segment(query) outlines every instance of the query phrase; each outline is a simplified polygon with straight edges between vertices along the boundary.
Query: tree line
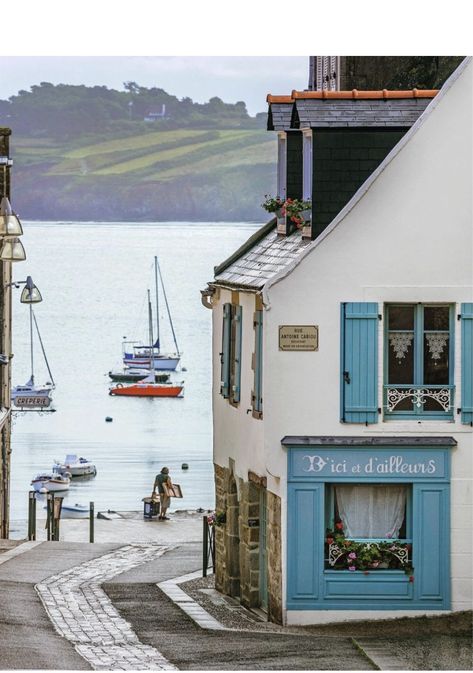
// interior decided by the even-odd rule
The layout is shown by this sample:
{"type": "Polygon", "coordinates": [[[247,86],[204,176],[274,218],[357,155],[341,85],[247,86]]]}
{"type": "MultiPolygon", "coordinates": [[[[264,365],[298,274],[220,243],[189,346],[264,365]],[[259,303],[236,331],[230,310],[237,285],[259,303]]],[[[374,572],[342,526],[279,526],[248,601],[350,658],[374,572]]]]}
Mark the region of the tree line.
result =
{"type": "Polygon", "coordinates": [[[249,116],[245,102],[225,103],[218,97],[213,97],[206,103],[197,103],[188,97],[180,99],[158,87],[146,88],[134,82],[125,82],[123,92],[103,86],[93,86],[61,84],[56,85],[46,82],[40,84],[31,86],[29,91],[21,90],[7,100],[0,100],[0,118],[3,125],[11,127],[14,132],[25,136],[42,137],[67,140],[79,135],[101,133],[120,134],[131,134],[143,129],[156,130],[156,122],[164,130],[183,126],[225,128],[237,127],[250,128],[261,125],[261,121],[249,116]],[[146,116],[157,111],[158,115],[155,123],[144,122],[146,116]]]}

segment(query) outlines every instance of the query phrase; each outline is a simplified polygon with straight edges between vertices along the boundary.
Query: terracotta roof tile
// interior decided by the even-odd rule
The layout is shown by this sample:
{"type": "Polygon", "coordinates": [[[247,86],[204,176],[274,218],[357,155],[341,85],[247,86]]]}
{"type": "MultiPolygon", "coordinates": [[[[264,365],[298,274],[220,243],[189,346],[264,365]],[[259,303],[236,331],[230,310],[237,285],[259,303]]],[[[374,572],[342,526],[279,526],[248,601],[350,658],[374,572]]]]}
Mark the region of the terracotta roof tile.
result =
{"type": "Polygon", "coordinates": [[[367,91],[354,89],[350,91],[302,91],[292,90],[291,99],[328,99],[332,100],[337,99],[395,99],[418,98],[433,98],[438,92],[438,90],[420,90],[416,89],[408,90],[385,90],[367,91]]]}

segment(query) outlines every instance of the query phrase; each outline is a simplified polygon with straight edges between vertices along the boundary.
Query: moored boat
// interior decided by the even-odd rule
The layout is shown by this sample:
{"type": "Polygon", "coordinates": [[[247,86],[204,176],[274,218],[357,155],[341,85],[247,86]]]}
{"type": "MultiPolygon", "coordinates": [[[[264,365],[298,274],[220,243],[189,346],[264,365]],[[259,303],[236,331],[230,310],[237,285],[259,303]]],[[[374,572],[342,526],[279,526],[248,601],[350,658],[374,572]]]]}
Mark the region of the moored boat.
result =
{"type": "Polygon", "coordinates": [[[31,374],[27,383],[23,385],[19,385],[12,387],[11,394],[11,401],[13,406],[21,410],[34,410],[38,411],[45,410],[50,406],[52,401],[51,394],[55,386],[54,382],[44,348],[35,314],[33,310],[33,304],[42,301],[41,295],[32,280],[28,275],[24,292],[26,297],[26,301],[29,305],[30,339],[30,352],[31,374]],[[42,385],[35,384],[34,365],[34,353],[33,326],[35,326],[38,339],[48,371],[51,380],[42,385]]]}
{"type": "Polygon", "coordinates": [[[53,472],[46,473],[40,473],[30,482],[36,492],[54,492],[68,490],[70,486],[70,478],[59,473],[53,472]]]}
{"type": "Polygon", "coordinates": [[[55,461],[55,464],[53,468],[54,473],[64,475],[68,474],[72,477],[79,477],[89,475],[95,475],[97,471],[94,463],[86,458],[79,457],[75,454],[68,454],[62,464],[60,461],[55,461]]]}
{"type": "MultiPolygon", "coordinates": [[[[123,370],[117,371],[110,371],[108,374],[112,381],[121,382],[128,382],[126,383],[141,381],[149,375],[149,369],[144,369],[124,368],[123,370]]],[[[155,382],[163,383],[168,381],[170,377],[169,373],[155,371],[155,382]]]]}
{"type": "Polygon", "coordinates": [[[182,397],[184,389],[184,382],[179,383],[156,383],[144,380],[130,385],[124,385],[119,383],[110,389],[109,395],[145,397],[182,397]]]}
{"type": "MultiPolygon", "coordinates": [[[[125,385],[118,383],[109,389],[109,395],[144,397],[183,397],[184,382],[177,383],[173,382],[155,383],[155,369],[152,351],[152,347],[150,347],[149,358],[150,363],[149,366],[148,375],[142,380],[129,385],[125,385]]],[[[153,330],[152,309],[150,297],[150,292],[148,289],[148,305],[149,327],[149,343],[153,344],[153,330]]]]}
{"type": "Polygon", "coordinates": [[[123,349],[123,362],[126,366],[135,368],[146,367],[162,370],[175,370],[180,361],[181,353],[178,346],[168,301],[158,260],[155,255],[154,260],[155,283],[156,319],[156,339],[150,338],[149,345],[144,345],[134,341],[124,341],[122,345],[123,349]],[[175,353],[162,353],[160,345],[159,299],[159,286],[158,279],[160,282],[162,293],[165,303],[167,315],[175,346],[175,353]],[[127,350],[128,345],[132,346],[131,350],[127,350]]]}

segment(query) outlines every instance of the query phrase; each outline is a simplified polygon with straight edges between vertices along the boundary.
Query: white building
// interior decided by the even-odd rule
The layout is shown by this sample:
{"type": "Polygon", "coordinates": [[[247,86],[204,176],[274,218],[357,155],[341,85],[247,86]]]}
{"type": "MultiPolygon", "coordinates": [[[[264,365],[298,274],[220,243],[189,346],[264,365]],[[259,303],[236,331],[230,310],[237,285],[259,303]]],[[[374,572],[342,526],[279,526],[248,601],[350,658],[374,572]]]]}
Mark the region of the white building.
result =
{"type": "Polygon", "coordinates": [[[269,619],[289,624],[433,613],[471,609],[473,415],[472,110],[472,63],[467,58],[439,92],[295,92],[284,98],[270,97],[269,125],[279,131],[279,196],[313,197],[312,227],[302,234],[272,220],[218,268],[202,299],[213,311],[213,410],[217,511],[227,518],[217,529],[216,588],[240,598],[245,605],[267,608],[269,619]],[[341,207],[333,215],[324,205],[333,201],[341,207]]]}

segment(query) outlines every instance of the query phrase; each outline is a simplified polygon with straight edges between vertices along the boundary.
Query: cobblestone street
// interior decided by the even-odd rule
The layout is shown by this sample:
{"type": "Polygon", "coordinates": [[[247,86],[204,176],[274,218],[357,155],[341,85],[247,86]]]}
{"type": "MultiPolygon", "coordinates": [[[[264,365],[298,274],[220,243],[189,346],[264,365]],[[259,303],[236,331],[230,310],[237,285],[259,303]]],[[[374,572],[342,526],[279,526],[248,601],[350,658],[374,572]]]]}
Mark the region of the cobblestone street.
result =
{"type": "Polygon", "coordinates": [[[156,649],[141,644],[128,623],[122,619],[101,587],[101,583],[111,579],[116,575],[158,558],[167,551],[166,547],[149,544],[130,545],[50,577],[35,587],[58,633],[75,645],[76,651],[90,663],[95,670],[117,670],[170,670],[175,669],[156,649]]]}

